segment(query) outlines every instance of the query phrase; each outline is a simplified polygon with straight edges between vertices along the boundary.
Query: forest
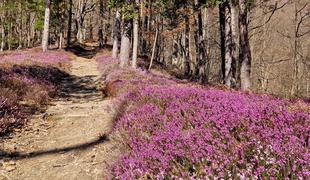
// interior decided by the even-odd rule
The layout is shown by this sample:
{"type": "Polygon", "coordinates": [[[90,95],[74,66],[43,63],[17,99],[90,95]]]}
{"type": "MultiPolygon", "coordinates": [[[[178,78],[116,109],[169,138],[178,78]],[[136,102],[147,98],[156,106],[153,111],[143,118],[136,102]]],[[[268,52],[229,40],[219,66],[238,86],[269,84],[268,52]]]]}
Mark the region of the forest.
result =
{"type": "Polygon", "coordinates": [[[33,47],[38,45],[43,41],[43,45],[47,43],[60,48],[67,47],[75,43],[98,42],[101,48],[108,44],[113,47],[114,57],[119,57],[121,62],[127,65],[130,58],[132,67],[136,67],[138,57],[146,58],[150,61],[155,61],[172,70],[180,76],[206,84],[224,84],[228,87],[232,88],[279,95],[286,97],[309,97],[309,4],[306,0],[291,1],[287,0],[282,0],[231,2],[210,0],[200,1],[144,1],[138,2],[94,0],[74,1],[57,0],[49,2],[38,0],[18,1],[2,0],[1,5],[1,51],[33,47]],[[51,27],[43,27],[47,23],[51,27]]]}
{"type": "Polygon", "coordinates": [[[0,179],[192,179],[310,179],[309,143],[310,115],[310,2],[306,0],[0,0],[0,179]]]}

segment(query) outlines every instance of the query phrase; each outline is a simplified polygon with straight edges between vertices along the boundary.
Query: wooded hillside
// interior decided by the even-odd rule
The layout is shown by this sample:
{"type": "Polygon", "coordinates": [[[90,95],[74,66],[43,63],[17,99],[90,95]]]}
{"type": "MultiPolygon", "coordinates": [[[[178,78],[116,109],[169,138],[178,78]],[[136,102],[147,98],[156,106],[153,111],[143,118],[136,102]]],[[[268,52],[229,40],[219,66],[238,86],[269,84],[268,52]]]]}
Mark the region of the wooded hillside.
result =
{"type": "Polygon", "coordinates": [[[143,60],[150,61],[150,67],[155,63],[159,64],[173,72],[179,77],[188,79],[205,84],[225,84],[227,87],[258,92],[275,94],[287,97],[309,97],[310,89],[310,62],[309,58],[310,36],[309,18],[310,6],[308,0],[253,0],[249,1],[241,0],[196,0],[188,1],[174,0],[170,1],[164,0],[44,0],[1,0],[0,5],[0,31],[1,51],[25,48],[41,45],[45,52],[49,43],[49,48],[62,48],[94,41],[100,48],[113,47],[113,58],[119,58],[122,67],[131,65],[134,69],[143,60]]]}

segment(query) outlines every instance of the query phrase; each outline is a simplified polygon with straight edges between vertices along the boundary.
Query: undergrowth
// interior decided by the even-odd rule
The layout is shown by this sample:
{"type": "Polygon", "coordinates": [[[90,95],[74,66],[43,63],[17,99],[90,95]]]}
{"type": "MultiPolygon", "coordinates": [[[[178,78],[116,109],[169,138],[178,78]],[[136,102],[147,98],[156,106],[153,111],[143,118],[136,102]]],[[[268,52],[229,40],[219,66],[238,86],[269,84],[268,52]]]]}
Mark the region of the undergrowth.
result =
{"type": "Polygon", "coordinates": [[[114,133],[119,134],[128,149],[113,166],[110,170],[110,179],[135,179],[139,178],[152,179],[204,179],[208,178],[241,179],[249,178],[260,179],[308,179],[310,175],[309,157],[310,107],[309,103],[302,100],[295,102],[267,95],[262,95],[207,87],[191,84],[181,84],[176,81],[150,74],[141,70],[123,69],[118,68],[117,62],[107,56],[98,58],[98,62],[101,64],[100,69],[107,84],[106,93],[118,97],[121,102],[127,105],[117,120],[114,133]]]}
{"type": "Polygon", "coordinates": [[[47,53],[43,53],[36,49],[31,49],[29,50],[15,51],[3,54],[0,55],[0,135],[3,135],[24,124],[29,116],[30,115],[46,105],[56,94],[57,88],[62,79],[68,75],[66,71],[70,70],[70,57],[65,51],[50,51],[47,53]]]}

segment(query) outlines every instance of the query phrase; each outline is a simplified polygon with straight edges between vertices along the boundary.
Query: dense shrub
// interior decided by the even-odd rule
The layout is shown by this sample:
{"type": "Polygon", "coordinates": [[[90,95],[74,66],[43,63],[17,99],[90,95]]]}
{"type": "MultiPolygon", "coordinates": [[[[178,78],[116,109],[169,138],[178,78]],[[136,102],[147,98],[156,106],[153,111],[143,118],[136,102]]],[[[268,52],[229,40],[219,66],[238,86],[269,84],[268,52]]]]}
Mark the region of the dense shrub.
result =
{"type": "MultiPolygon", "coordinates": [[[[191,85],[181,85],[166,79],[131,70],[109,69],[109,73],[106,77],[107,83],[117,81],[118,85],[115,89],[124,88],[123,95],[119,94],[130,106],[116,122],[115,133],[121,134],[128,150],[111,169],[111,177],[118,179],[133,179],[142,177],[156,179],[192,178],[196,179],[215,178],[295,178],[309,178],[309,159],[310,155],[309,148],[310,117],[309,104],[301,101],[298,104],[266,95],[261,95],[208,88],[191,85]]],[[[101,66],[108,66],[116,62],[109,62],[106,57],[101,66]]]]}
{"type": "Polygon", "coordinates": [[[34,49],[1,54],[0,59],[0,115],[0,135],[6,133],[15,127],[23,124],[29,114],[26,108],[30,108],[32,111],[48,103],[51,97],[54,96],[58,86],[61,82],[61,79],[69,75],[65,71],[69,70],[70,66],[70,58],[68,54],[62,51],[53,51],[46,53],[42,53],[34,49]]]}
{"type": "Polygon", "coordinates": [[[0,55],[0,63],[10,63],[17,64],[32,63],[36,63],[48,65],[53,65],[62,64],[70,60],[70,58],[69,54],[62,50],[45,52],[43,53],[41,49],[28,49],[26,50],[22,50],[9,52],[4,54],[0,55]]]}

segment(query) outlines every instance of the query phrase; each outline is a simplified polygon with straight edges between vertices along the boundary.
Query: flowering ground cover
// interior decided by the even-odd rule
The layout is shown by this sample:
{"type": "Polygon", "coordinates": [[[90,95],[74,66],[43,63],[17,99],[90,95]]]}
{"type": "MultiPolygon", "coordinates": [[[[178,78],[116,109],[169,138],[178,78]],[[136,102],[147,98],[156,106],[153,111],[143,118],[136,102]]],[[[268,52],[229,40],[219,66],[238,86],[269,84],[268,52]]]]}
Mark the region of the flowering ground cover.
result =
{"type": "Polygon", "coordinates": [[[11,63],[18,64],[28,62],[35,62],[41,64],[54,65],[68,61],[70,60],[69,54],[62,50],[52,51],[50,51],[43,53],[41,49],[39,49],[33,48],[35,49],[30,49],[14,51],[6,53],[4,53],[0,55],[1,63],[11,63]]]}
{"type": "Polygon", "coordinates": [[[309,150],[310,114],[310,102],[303,101],[293,102],[272,96],[216,89],[190,84],[181,84],[176,81],[149,74],[139,70],[117,69],[117,62],[108,57],[99,57],[100,68],[107,83],[106,89],[107,93],[119,97],[126,106],[116,122],[114,133],[120,135],[127,149],[111,169],[111,179],[134,179],[138,178],[159,179],[175,179],[180,178],[187,179],[228,178],[281,179],[310,179],[310,154],[309,150]]]}
{"type": "Polygon", "coordinates": [[[0,135],[7,133],[15,127],[19,126],[25,123],[29,114],[37,110],[43,105],[47,104],[49,102],[50,98],[54,96],[58,85],[63,77],[68,75],[65,71],[70,70],[70,58],[68,54],[63,51],[50,51],[47,53],[42,53],[37,49],[32,49],[28,50],[16,51],[4,54],[0,54],[0,135]]]}

